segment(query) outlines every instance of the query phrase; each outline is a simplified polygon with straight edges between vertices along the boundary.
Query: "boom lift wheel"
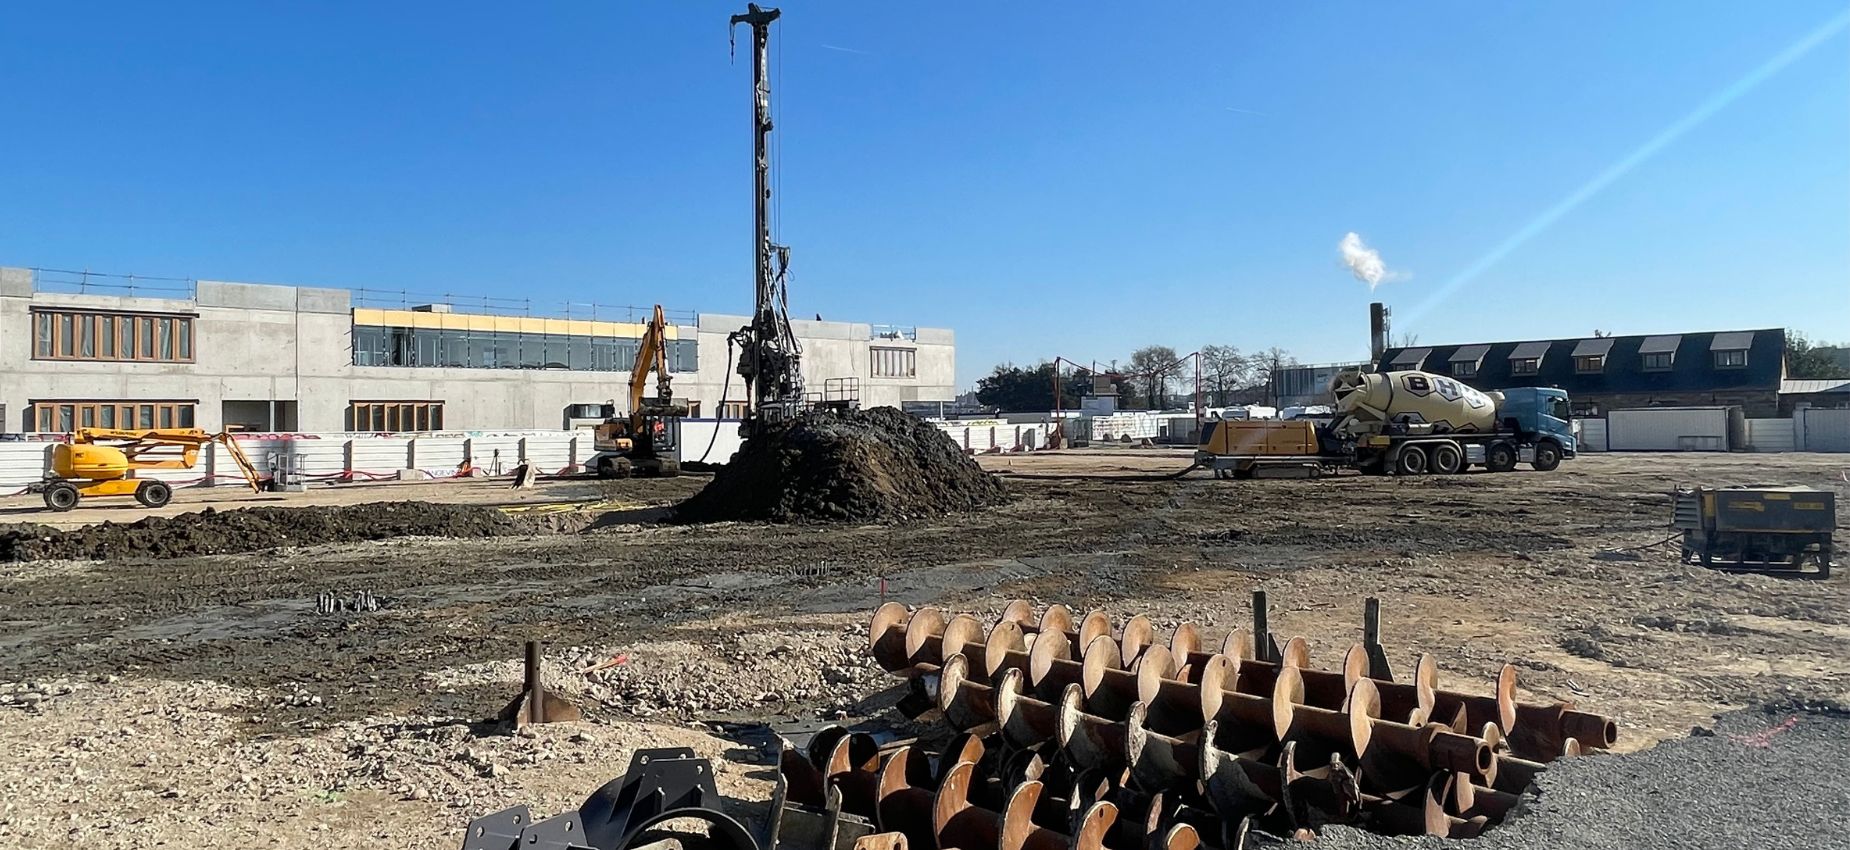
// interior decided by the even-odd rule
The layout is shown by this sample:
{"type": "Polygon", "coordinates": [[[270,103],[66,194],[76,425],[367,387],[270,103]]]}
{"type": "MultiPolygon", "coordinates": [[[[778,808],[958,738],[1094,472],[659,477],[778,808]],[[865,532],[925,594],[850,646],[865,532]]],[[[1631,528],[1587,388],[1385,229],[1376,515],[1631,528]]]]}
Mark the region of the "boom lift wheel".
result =
{"type": "Polygon", "coordinates": [[[172,488],[163,482],[151,480],[142,482],[137,488],[134,495],[139,503],[150,508],[157,508],[167,505],[172,499],[172,488]]]}
{"type": "Polygon", "coordinates": [[[1424,474],[1428,469],[1428,456],[1425,450],[1419,446],[1405,446],[1401,451],[1396,462],[1395,467],[1398,474],[1404,476],[1411,476],[1424,474]]]}
{"type": "Polygon", "coordinates": [[[1449,442],[1443,442],[1432,447],[1430,456],[1431,468],[1434,473],[1448,475],[1462,472],[1465,466],[1463,453],[1457,444],[1449,442]]]}
{"type": "Polygon", "coordinates": [[[46,505],[50,510],[61,512],[68,511],[74,508],[80,500],[80,493],[76,486],[68,481],[58,481],[47,486],[43,494],[43,498],[46,505]]]}
{"type": "Polygon", "coordinates": [[[1555,470],[1561,464],[1561,448],[1555,443],[1546,439],[1536,444],[1532,466],[1536,471],[1547,472],[1555,470]]]}
{"type": "Polygon", "coordinates": [[[1486,468],[1492,472],[1506,472],[1514,470],[1518,462],[1518,455],[1513,446],[1504,442],[1491,444],[1486,451],[1486,468]]]}

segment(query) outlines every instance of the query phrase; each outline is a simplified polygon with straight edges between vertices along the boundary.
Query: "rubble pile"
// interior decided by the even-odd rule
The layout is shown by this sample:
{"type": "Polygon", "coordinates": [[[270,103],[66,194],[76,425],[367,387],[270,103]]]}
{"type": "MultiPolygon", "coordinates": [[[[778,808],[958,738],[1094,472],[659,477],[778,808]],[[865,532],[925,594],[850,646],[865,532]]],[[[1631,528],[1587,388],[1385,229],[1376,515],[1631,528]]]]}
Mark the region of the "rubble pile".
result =
{"type": "Polygon", "coordinates": [[[1617,724],[1568,704],[1528,704],[1517,701],[1515,667],[1506,665],[1488,693],[1439,689],[1436,663],[1424,655],[1406,678],[1395,679],[1377,639],[1378,609],[1371,600],[1363,641],[1351,647],[1336,670],[1314,666],[1302,637],[1279,643],[1267,632],[1264,594],[1255,594],[1254,629],[1236,629],[1216,646],[1185,622],[1164,642],[1143,615],[1115,625],[1102,611],[1077,617],[1065,606],[1053,605],[1037,616],[1026,602],[1012,603],[995,623],[889,603],[874,613],[867,648],[880,667],[910,682],[915,711],[936,715],[956,736],[934,756],[910,746],[881,754],[869,739],[845,733],[797,758],[787,754],[784,775],[791,788],[862,788],[856,799],[883,828],[931,846],[959,846],[995,824],[1045,831],[1069,848],[1239,846],[1249,828],[1303,839],[1334,823],[1390,834],[1473,838],[1516,811],[1549,761],[1615,744],[1617,724]]]}
{"type": "Polygon", "coordinates": [[[125,524],[107,522],[66,532],[40,525],[17,525],[0,528],[0,562],[64,559],[169,558],[254,551],[287,546],[375,540],[409,536],[475,538],[522,533],[523,526],[500,511],[488,507],[403,501],[344,506],[258,507],[226,511],[211,509],[170,517],[149,517],[125,524]]]}
{"type": "Polygon", "coordinates": [[[791,423],[748,438],[734,458],[718,471],[710,484],[675,509],[676,518],[688,522],[740,520],[799,521],[903,521],[983,508],[1006,500],[1001,483],[984,471],[948,437],[928,423],[889,407],[859,411],[806,413],[791,423]]]}

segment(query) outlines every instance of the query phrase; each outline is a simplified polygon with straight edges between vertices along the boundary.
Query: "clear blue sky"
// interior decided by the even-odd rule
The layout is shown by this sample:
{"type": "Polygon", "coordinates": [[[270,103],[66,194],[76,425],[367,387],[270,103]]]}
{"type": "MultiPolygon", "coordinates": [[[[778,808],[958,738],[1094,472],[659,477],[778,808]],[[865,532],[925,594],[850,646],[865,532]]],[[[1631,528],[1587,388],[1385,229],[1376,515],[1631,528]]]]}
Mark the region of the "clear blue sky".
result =
{"type": "MultiPolygon", "coordinates": [[[[1380,286],[1403,332],[1427,342],[1773,326],[1850,339],[1850,36],[1845,2],[1377,2],[1304,3],[789,3],[776,29],[783,240],[793,246],[792,310],[833,319],[945,326],[958,331],[961,385],[1003,360],[1120,358],[1141,344],[1281,346],[1309,362],[1365,355],[1368,290],[1339,263],[1338,240],[1355,230],[1404,278],[1380,286]]],[[[728,63],[725,19],[744,2],[7,4],[0,20],[0,264],[216,279],[398,288],[739,312],[750,307],[749,54],[728,63]]]]}

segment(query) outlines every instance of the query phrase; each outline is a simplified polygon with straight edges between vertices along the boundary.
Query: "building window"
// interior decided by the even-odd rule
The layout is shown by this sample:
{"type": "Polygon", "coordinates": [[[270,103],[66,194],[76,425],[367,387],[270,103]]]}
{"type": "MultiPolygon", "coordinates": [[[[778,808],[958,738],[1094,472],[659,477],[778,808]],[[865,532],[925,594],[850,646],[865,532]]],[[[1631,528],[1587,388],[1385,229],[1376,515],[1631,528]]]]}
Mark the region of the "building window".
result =
{"type": "Polygon", "coordinates": [[[1539,371],[1539,358],[1524,358],[1511,360],[1511,374],[1516,375],[1536,375],[1539,371]]]}
{"type": "Polygon", "coordinates": [[[1715,368],[1724,369],[1744,368],[1747,364],[1747,350],[1725,350],[1714,352],[1714,358],[1715,368]]]}
{"type": "Polygon", "coordinates": [[[1654,352],[1642,355],[1642,370],[1649,372],[1668,371],[1672,369],[1674,352],[1654,352]]]}
{"type": "Polygon", "coordinates": [[[193,362],[193,317],[180,315],[149,315],[42,309],[33,311],[34,331],[33,359],[122,361],[193,362]]]}
{"type": "Polygon", "coordinates": [[[1605,355],[1586,355],[1575,357],[1575,367],[1578,374],[1596,374],[1604,371],[1605,355]]]}
{"type": "Polygon", "coordinates": [[[443,430],[443,401],[411,401],[399,402],[377,401],[351,401],[348,413],[348,430],[355,432],[428,432],[443,430]]]}
{"type": "Polygon", "coordinates": [[[873,377],[894,378],[916,378],[916,350],[908,348],[887,348],[875,347],[870,349],[871,359],[871,373],[873,377]]]}
{"type": "MultiPolygon", "coordinates": [[[[352,363],[358,366],[438,367],[628,372],[633,368],[640,346],[640,339],[597,336],[354,325],[351,334],[352,363]]],[[[665,356],[670,373],[696,372],[698,368],[698,341],[693,339],[667,340],[665,356]]]]}
{"type": "Polygon", "coordinates": [[[723,406],[719,418],[726,420],[744,420],[749,413],[749,403],[741,401],[728,401],[723,406]]]}
{"type": "Polygon", "coordinates": [[[1478,363],[1474,361],[1455,361],[1450,364],[1451,373],[1454,377],[1463,378],[1471,378],[1476,376],[1478,371],[1478,363]]]}
{"type": "Polygon", "coordinates": [[[79,428],[134,430],[160,428],[195,428],[195,402],[175,401],[61,400],[33,401],[29,406],[28,425],[38,432],[51,433],[67,433],[79,428]]]}

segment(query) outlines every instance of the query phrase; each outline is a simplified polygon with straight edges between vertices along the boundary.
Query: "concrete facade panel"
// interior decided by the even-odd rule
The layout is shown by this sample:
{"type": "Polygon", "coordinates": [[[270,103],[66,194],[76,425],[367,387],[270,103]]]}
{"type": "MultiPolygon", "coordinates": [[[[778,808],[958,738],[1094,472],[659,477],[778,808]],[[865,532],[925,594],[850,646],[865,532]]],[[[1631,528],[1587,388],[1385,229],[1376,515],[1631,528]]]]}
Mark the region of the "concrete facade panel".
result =
{"type": "MultiPolygon", "coordinates": [[[[445,430],[561,428],[568,405],[620,402],[628,395],[628,372],[354,366],[351,345],[356,313],[346,290],[201,281],[196,285],[197,301],[34,292],[31,270],[0,267],[0,402],[6,409],[5,431],[30,430],[25,411],[32,400],[54,399],[142,401],[171,400],[197,401],[196,424],[208,430],[221,429],[226,400],[246,426],[254,408],[234,403],[293,401],[297,430],[331,432],[347,429],[347,409],[353,401],[443,401],[445,430]],[[33,360],[31,310],[35,306],[163,312],[195,316],[193,363],[33,360]]],[[[822,393],[827,378],[858,377],[865,407],[917,400],[949,400],[954,397],[955,351],[950,330],[919,329],[919,339],[881,340],[879,346],[915,349],[916,378],[874,378],[871,373],[872,326],[859,323],[806,321],[795,323],[803,353],[803,374],[811,392],[822,393]]],[[[717,416],[722,392],[729,401],[744,401],[743,385],[727,355],[727,336],[749,320],[735,314],[702,314],[694,325],[676,328],[676,337],[697,339],[697,372],[672,373],[674,395],[699,404],[700,415],[717,416]]],[[[494,319],[516,329],[522,319],[494,319]]]]}

